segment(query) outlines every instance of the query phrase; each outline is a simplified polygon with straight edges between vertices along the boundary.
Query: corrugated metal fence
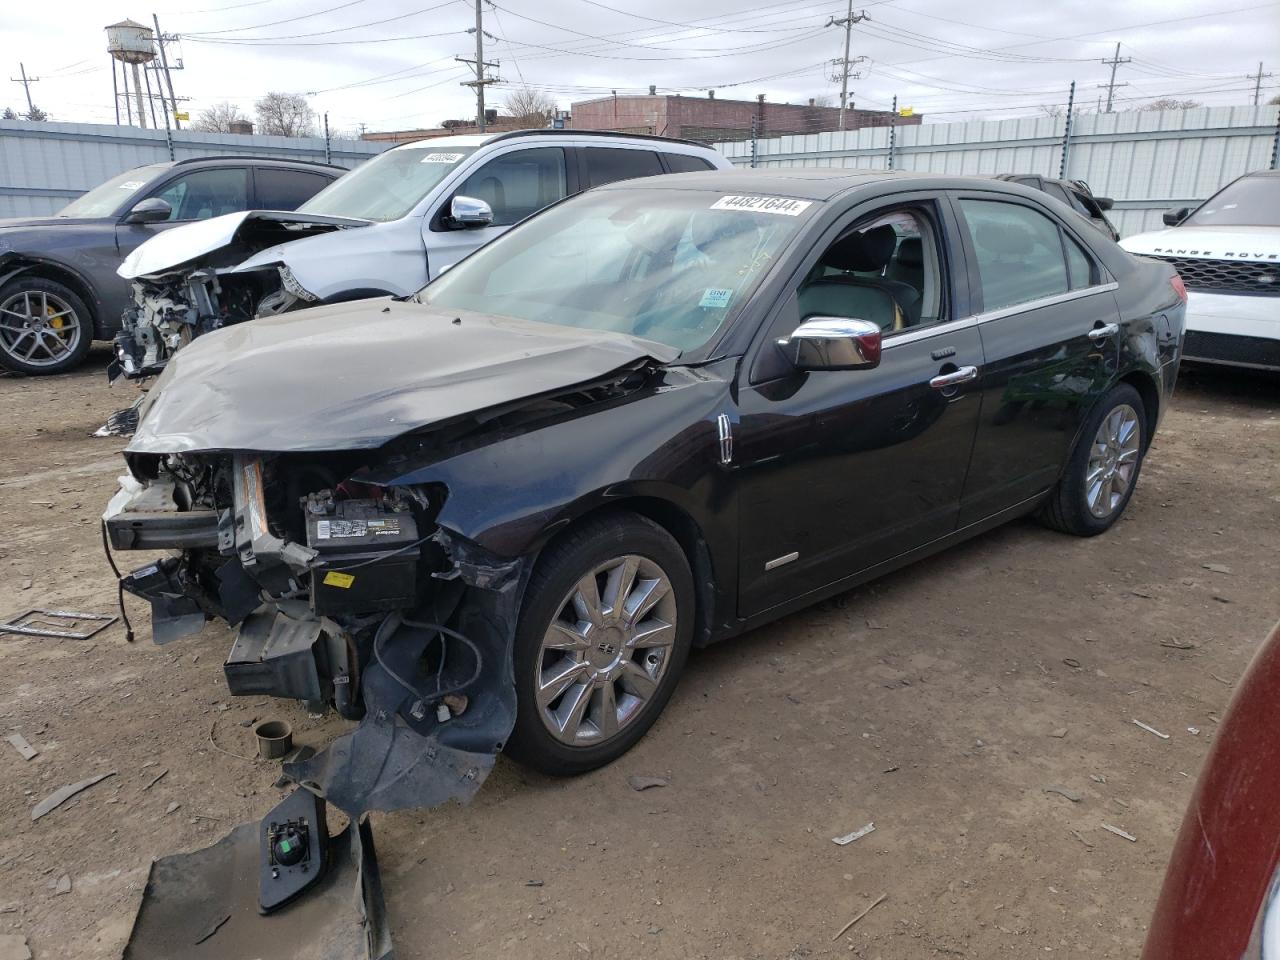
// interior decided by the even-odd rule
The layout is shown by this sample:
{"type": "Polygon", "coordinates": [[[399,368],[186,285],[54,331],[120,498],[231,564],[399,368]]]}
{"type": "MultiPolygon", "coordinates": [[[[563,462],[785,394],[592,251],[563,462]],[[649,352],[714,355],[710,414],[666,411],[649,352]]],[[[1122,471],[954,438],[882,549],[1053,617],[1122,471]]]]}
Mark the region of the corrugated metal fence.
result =
{"type": "MultiPolygon", "coordinates": [[[[1160,213],[1171,207],[1194,205],[1242,173],[1274,166],[1280,109],[1273,105],[1167,111],[1078,114],[1073,118],[1066,177],[1088,181],[1095,194],[1116,199],[1115,211],[1109,215],[1123,236],[1161,227],[1160,213]]],[[[893,131],[893,168],[903,170],[969,175],[1024,173],[1058,178],[1062,159],[1065,119],[1060,116],[897,127],[893,131]]],[[[887,169],[890,156],[890,129],[882,127],[758,140],[754,145],[757,167],[854,167],[887,169]]],[[[736,165],[751,165],[752,141],[719,144],[717,148],[736,165]]]]}
{"type": "MultiPolygon", "coordinates": [[[[94,186],[126,170],[149,163],[200,156],[251,156],[326,161],[325,138],[290,138],[274,136],[199,133],[185,130],[171,132],[125,126],[48,122],[0,121],[0,217],[38,216],[52,214],[94,186]]],[[[350,168],[387,148],[388,144],[336,139],[328,142],[329,162],[350,168]]]]}

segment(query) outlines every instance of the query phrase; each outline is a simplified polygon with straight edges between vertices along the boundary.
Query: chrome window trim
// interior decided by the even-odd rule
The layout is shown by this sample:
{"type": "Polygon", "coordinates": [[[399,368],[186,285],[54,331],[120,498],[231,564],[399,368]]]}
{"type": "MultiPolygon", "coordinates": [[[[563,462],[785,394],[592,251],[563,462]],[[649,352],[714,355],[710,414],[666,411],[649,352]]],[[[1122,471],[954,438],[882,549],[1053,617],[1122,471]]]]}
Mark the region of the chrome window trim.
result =
{"type": "Polygon", "coordinates": [[[1116,290],[1119,286],[1118,282],[1112,281],[1030,301],[976,314],[946,322],[889,334],[884,337],[882,349],[887,351],[897,346],[918,342],[940,334],[948,334],[982,324],[1038,309],[1116,290]]]}

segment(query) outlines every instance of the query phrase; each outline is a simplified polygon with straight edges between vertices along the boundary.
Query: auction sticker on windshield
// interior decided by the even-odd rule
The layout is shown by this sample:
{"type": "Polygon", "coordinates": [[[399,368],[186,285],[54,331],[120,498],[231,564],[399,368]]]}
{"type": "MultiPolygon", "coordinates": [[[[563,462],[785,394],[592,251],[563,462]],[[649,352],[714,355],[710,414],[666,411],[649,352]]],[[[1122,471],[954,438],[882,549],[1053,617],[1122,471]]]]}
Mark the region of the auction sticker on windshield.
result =
{"type": "Polygon", "coordinates": [[[461,153],[442,153],[436,152],[427,154],[418,162],[423,163],[436,163],[449,164],[456,163],[465,156],[461,153]]]}
{"type": "Polygon", "coordinates": [[[733,195],[723,197],[712,204],[710,209],[723,210],[743,210],[751,212],[762,212],[790,216],[797,216],[813,204],[809,201],[778,197],[733,195]]]}

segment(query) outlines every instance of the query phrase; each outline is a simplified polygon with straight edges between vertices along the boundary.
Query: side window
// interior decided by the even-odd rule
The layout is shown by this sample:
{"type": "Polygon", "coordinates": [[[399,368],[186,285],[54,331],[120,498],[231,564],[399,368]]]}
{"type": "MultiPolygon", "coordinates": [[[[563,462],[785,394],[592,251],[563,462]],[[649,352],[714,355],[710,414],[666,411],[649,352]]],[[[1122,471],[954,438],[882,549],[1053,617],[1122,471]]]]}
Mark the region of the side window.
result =
{"type": "Polygon", "coordinates": [[[700,172],[715,169],[713,164],[703,158],[684,154],[664,153],[663,157],[671,173],[694,172],[700,172]]]}
{"type": "Polygon", "coordinates": [[[454,193],[482,200],[489,204],[494,214],[493,226],[505,226],[515,224],[566,196],[566,171],[564,150],[558,146],[518,151],[503,155],[486,163],[463,183],[454,193]]]}
{"type": "Polygon", "coordinates": [[[283,168],[259,167],[254,170],[258,208],[270,210],[292,211],[330,183],[331,179],[318,174],[283,168]]]}
{"type": "Polygon", "coordinates": [[[248,171],[244,168],[217,168],[188,173],[167,184],[161,191],[152,195],[167,201],[172,209],[168,221],[198,220],[246,210],[248,206],[248,171]]]}
{"type": "Polygon", "coordinates": [[[976,257],[985,312],[1068,292],[1068,276],[1059,227],[1053,219],[1027,206],[1001,201],[962,199],[960,204],[976,257]]]}
{"type": "Polygon", "coordinates": [[[659,175],[663,172],[658,156],[655,152],[644,150],[613,148],[589,147],[582,150],[586,164],[588,186],[593,187],[622,180],[659,175]]]}
{"type": "Polygon", "coordinates": [[[1080,289],[1090,286],[1095,282],[1093,261],[1075,240],[1064,232],[1063,241],[1066,251],[1070,286],[1072,290],[1080,289]]]}
{"type": "Polygon", "coordinates": [[[822,253],[798,292],[801,321],[814,316],[852,317],[877,323],[886,334],[936,324],[944,318],[943,286],[936,230],[931,216],[921,207],[904,207],[878,213],[847,230],[822,253]]]}

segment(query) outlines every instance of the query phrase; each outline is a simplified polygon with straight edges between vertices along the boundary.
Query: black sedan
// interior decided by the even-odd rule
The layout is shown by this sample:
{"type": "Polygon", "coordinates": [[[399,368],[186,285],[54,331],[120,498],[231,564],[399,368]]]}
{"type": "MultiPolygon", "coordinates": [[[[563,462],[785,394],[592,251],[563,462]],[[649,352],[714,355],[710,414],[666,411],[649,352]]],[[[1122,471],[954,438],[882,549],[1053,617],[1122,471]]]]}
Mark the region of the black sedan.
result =
{"type": "Polygon", "coordinates": [[[104,516],[114,548],[179,551],[124,578],[123,589],[152,602],[154,639],[168,643],[217,616],[241,627],[224,670],[231,693],[296,697],[362,722],[316,757],[286,766],[287,773],[353,814],[469,796],[503,748],[536,769],[565,775],[618,758],[649,729],[671,696],[691,647],[721,641],[1027,513],[1075,536],[1102,534],[1126,509],[1177,373],[1185,294],[1169,265],[1133,258],[1040,192],[989,180],[802,169],[798,171],[696,173],[608,186],[553,206],[469,257],[408,301],[377,299],[323,307],[219,330],[177,355],[151,393],[126,456],[131,474],[104,516]]]}
{"type": "Polygon", "coordinates": [[[94,339],[110,339],[120,327],[122,313],[130,298],[130,284],[115,273],[124,257],[140,244],[170,227],[254,208],[291,210],[347,171],[343,168],[314,162],[241,157],[196,157],[173,162],[160,162],[125,171],[77,198],[54,216],[0,220],[0,367],[28,375],[51,374],[71,369],[83,359],[94,339]]]}

